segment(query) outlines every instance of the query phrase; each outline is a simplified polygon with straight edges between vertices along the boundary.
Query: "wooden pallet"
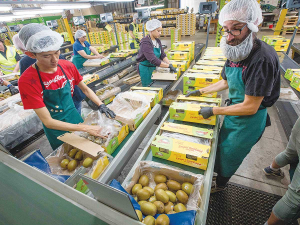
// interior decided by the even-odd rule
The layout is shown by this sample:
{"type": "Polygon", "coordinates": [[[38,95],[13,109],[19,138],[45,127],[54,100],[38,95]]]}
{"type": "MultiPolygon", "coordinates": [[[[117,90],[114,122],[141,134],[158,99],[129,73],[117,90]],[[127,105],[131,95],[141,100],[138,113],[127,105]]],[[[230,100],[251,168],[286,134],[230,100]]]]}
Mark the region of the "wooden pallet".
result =
{"type": "Polygon", "coordinates": [[[292,26],[297,24],[298,17],[296,16],[288,16],[290,17],[286,17],[284,22],[283,25],[283,26],[287,25],[291,25],[292,26]]]}
{"type": "MultiPolygon", "coordinates": [[[[288,30],[290,31],[284,31],[283,30],[282,35],[289,35],[294,33],[294,31],[292,30],[288,30]]],[[[300,30],[299,31],[298,29],[297,34],[300,34],[300,30]]]]}

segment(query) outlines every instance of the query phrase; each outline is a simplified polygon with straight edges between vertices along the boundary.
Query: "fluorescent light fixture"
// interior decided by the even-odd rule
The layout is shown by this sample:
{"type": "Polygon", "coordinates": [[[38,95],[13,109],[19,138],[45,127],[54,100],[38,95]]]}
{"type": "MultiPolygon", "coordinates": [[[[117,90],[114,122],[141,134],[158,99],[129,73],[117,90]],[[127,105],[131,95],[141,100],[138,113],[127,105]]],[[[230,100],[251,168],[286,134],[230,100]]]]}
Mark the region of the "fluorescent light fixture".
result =
{"type": "Polygon", "coordinates": [[[93,2],[109,2],[113,3],[126,2],[131,2],[135,0],[93,0],[93,2]]]}
{"type": "Polygon", "coordinates": [[[157,8],[164,7],[164,6],[162,3],[161,5],[147,6],[140,7],[136,7],[135,10],[144,9],[148,9],[149,7],[149,9],[153,8],[157,8]]]}
{"type": "Polygon", "coordinates": [[[0,11],[10,11],[12,9],[11,5],[0,5],[0,11]]]}
{"type": "Polygon", "coordinates": [[[53,10],[60,9],[81,9],[90,8],[91,6],[91,4],[89,3],[70,3],[66,4],[44,4],[40,7],[45,10],[50,10],[55,9],[53,10]]]}
{"type": "Polygon", "coordinates": [[[25,10],[13,11],[14,16],[15,15],[26,15],[30,14],[34,15],[41,14],[51,14],[60,13],[64,11],[61,9],[53,10],[49,11],[45,10],[35,10],[28,8],[28,10],[25,10]]]}
{"type": "Polygon", "coordinates": [[[5,17],[2,15],[0,15],[0,21],[6,22],[7,21],[12,21],[16,19],[31,18],[35,16],[33,15],[27,15],[17,16],[13,15],[5,16],[5,17]]]}

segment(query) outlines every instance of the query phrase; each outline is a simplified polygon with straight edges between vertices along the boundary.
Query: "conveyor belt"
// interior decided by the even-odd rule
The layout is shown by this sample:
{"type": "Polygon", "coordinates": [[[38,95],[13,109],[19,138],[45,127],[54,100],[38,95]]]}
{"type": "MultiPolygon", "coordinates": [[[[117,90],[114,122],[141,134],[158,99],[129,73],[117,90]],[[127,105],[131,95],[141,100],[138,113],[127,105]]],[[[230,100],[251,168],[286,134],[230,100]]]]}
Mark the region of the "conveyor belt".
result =
{"type": "Polygon", "coordinates": [[[294,125],[298,118],[298,116],[290,102],[284,101],[280,101],[280,100],[275,103],[275,106],[277,110],[277,112],[287,138],[288,139],[289,139],[292,129],[294,125]]]}
{"type": "MultiPolygon", "coordinates": [[[[206,224],[209,225],[260,225],[265,224],[271,213],[273,207],[281,197],[277,195],[271,194],[255,189],[232,183],[228,183],[227,187],[224,191],[213,194],[211,194],[206,224]]],[[[297,221],[288,224],[291,225],[298,225],[297,221]]]]}

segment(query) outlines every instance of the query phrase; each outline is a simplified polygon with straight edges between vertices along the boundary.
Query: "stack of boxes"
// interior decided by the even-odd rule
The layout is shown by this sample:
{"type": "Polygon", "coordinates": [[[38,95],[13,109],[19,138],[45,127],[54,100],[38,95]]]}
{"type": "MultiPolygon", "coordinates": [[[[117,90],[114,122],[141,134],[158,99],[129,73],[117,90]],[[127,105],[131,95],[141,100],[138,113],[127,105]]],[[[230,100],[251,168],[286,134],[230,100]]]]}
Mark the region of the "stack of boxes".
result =
{"type": "Polygon", "coordinates": [[[176,21],[176,27],[182,30],[182,35],[195,35],[196,25],[196,15],[192,13],[188,14],[181,14],[177,16],[176,21]]]}
{"type": "Polygon", "coordinates": [[[171,45],[176,42],[182,41],[181,40],[181,29],[177,29],[173,28],[172,30],[171,28],[171,45]]]}
{"type": "Polygon", "coordinates": [[[70,38],[68,32],[62,32],[60,33],[64,38],[64,42],[69,41],[70,41],[70,38]]]}
{"type": "Polygon", "coordinates": [[[288,47],[290,43],[290,39],[286,39],[285,37],[281,36],[273,35],[269,35],[271,36],[263,36],[262,39],[265,42],[270,45],[277,51],[287,51],[288,47]]]}
{"type": "MultiPolygon", "coordinates": [[[[206,49],[204,56],[199,60],[193,68],[188,70],[186,74],[183,77],[183,94],[187,94],[192,91],[197,90],[218,82],[221,78],[221,73],[226,60],[220,48],[216,47],[212,47],[206,49]]],[[[203,95],[203,97],[216,97],[218,93],[207,94],[203,95]]]]}
{"type": "Polygon", "coordinates": [[[126,32],[126,28],[125,30],[126,26],[129,26],[125,24],[116,23],[115,26],[116,24],[116,28],[117,32],[126,32]]]}
{"type": "Polygon", "coordinates": [[[89,32],[89,37],[92,45],[93,44],[112,44],[110,43],[111,41],[111,37],[109,32],[107,31],[100,31],[98,32],[89,32]]]}
{"type": "Polygon", "coordinates": [[[57,30],[56,31],[56,32],[61,33],[68,31],[67,30],[64,23],[63,19],[62,18],[57,20],[58,26],[57,30]]]}
{"type": "Polygon", "coordinates": [[[186,71],[194,57],[195,42],[193,41],[191,42],[176,42],[172,44],[171,51],[170,50],[167,54],[167,56],[170,62],[176,68],[180,68],[182,72],[186,71]]]}
{"type": "Polygon", "coordinates": [[[285,74],[284,77],[290,81],[291,81],[290,86],[294,88],[295,89],[300,92],[300,69],[287,69],[285,74]]]}

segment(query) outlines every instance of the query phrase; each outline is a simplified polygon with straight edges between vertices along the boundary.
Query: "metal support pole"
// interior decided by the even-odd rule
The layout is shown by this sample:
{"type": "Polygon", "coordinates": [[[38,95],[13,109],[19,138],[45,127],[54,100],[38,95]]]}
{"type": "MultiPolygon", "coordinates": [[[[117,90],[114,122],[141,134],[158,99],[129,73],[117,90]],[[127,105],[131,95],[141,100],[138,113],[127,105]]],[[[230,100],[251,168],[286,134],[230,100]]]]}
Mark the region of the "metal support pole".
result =
{"type": "Polygon", "coordinates": [[[209,47],[208,46],[209,34],[211,19],[212,15],[211,13],[210,15],[207,27],[207,33],[206,44],[205,48],[209,47]]]}
{"type": "Polygon", "coordinates": [[[118,38],[118,37],[115,23],[113,22],[115,34],[117,44],[119,47],[118,38]]]}
{"type": "Polygon", "coordinates": [[[292,37],[288,48],[286,54],[288,55],[290,51],[292,45],[295,37],[297,33],[299,24],[300,24],[300,7],[298,10],[298,20],[296,26],[294,30],[294,32],[292,37]]]}
{"type": "Polygon", "coordinates": [[[145,22],[143,20],[143,37],[145,37],[145,22]]]}
{"type": "Polygon", "coordinates": [[[89,36],[88,29],[86,25],[87,24],[82,25],[85,27],[88,40],[89,40],[89,43],[91,43],[89,36]]]}

